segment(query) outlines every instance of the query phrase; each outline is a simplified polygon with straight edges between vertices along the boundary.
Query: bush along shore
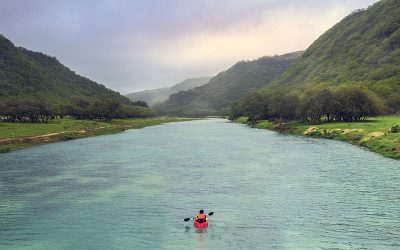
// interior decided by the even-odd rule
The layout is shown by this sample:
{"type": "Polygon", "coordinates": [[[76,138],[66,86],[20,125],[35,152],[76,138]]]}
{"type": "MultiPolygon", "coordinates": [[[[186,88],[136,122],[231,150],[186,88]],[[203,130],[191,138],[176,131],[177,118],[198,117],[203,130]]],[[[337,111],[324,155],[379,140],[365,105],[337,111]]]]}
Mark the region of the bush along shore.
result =
{"type": "Polygon", "coordinates": [[[330,139],[348,142],[355,145],[361,146],[387,157],[395,159],[400,159],[400,116],[396,115],[397,116],[380,116],[363,121],[357,122],[338,122],[326,123],[315,125],[296,121],[280,122],[280,120],[271,121],[265,120],[258,120],[250,119],[247,117],[241,117],[234,120],[235,122],[249,125],[255,128],[266,129],[297,135],[307,136],[317,138],[321,138],[330,139]]]}
{"type": "Polygon", "coordinates": [[[43,123],[16,122],[10,123],[4,122],[0,122],[0,153],[4,153],[19,149],[42,144],[92,136],[101,135],[120,132],[129,129],[136,129],[171,122],[187,121],[191,119],[181,118],[151,117],[148,118],[115,119],[111,121],[81,120],[71,119],[73,118],[56,119],[43,123]]]}

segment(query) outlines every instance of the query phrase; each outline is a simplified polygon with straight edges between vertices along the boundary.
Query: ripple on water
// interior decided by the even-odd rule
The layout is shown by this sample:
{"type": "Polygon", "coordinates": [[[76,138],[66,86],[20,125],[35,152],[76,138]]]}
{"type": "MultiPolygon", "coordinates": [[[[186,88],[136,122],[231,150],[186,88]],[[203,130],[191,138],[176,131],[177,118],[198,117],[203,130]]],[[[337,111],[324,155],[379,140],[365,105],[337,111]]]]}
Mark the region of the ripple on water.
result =
{"type": "Polygon", "coordinates": [[[345,143],[284,135],[269,131],[251,129],[219,119],[174,123],[121,133],[46,145],[0,155],[0,247],[7,249],[24,248],[39,249],[266,249],[399,249],[400,235],[400,188],[398,184],[400,177],[399,162],[375,154],[345,143]],[[210,219],[210,227],[203,231],[197,231],[188,223],[183,223],[183,218],[191,217],[198,208],[216,212],[210,219]]]}

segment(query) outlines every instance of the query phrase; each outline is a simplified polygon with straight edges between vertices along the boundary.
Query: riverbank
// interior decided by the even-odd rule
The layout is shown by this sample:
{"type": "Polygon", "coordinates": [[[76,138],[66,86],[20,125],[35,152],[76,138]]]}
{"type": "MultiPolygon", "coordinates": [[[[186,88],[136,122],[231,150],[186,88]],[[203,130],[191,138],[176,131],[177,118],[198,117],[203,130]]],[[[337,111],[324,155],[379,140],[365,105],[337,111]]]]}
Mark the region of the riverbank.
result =
{"type": "Polygon", "coordinates": [[[85,120],[77,120],[70,118],[59,119],[53,120],[46,124],[44,123],[0,123],[0,153],[4,153],[36,145],[54,142],[107,134],[115,133],[130,129],[134,129],[143,128],[149,126],[159,125],[164,123],[186,121],[192,119],[180,118],[152,117],[150,118],[116,119],[109,122],[105,122],[85,120]]]}
{"type": "MultiPolygon", "coordinates": [[[[295,122],[294,121],[282,124],[271,122],[265,120],[259,121],[252,125],[253,127],[261,129],[267,129],[297,135],[307,136],[317,138],[321,138],[330,139],[348,142],[352,144],[364,147],[372,151],[380,154],[384,156],[396,159],[400,159],[400,132],[394,133],[395,132],[390,130],[396,125],[400,126],[400,116],[379,116],[381,117],[372,118],[362,122],[344,123],[345,122],[335,123],[327,123],[316,125],[312,125],[303,123],[295,122]]],[[[246,124],[248,119],[245,117],[241,117],[234,122],[246,124]]]]}

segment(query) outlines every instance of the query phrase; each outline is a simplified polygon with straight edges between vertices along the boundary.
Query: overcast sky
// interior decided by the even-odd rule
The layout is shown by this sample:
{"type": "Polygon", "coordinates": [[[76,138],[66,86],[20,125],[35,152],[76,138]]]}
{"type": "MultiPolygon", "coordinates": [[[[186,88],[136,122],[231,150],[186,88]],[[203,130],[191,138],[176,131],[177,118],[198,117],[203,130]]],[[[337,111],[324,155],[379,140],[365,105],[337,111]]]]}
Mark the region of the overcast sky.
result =
{"type": "Polygon", "coordinates": [[[12,40],[15,45],[38,51],[57,57],[61,62],[76,72],[108,87],[123,93],[172,85],[187,78],[214,75],[228,68],[239,60],[250,60],[266,55],[281,54],[305,49],[324,32],[354,10],[367,7],[378,0],[146,0],[0,0],[0,33],[12,40]]]}

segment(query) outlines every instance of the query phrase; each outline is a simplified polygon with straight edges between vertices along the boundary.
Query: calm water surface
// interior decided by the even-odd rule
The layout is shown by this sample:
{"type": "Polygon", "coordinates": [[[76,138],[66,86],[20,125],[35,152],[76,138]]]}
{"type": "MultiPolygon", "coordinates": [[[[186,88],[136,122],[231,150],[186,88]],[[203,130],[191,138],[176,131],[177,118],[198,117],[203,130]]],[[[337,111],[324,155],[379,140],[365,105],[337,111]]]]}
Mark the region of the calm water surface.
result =
{"type": "Polygon", "coordinates": [[[0,155],[0,249],[6,249],[371,249],[400,249],[400,163],[345,143],[281,135],[270,131],[253,129],[218,119],[211,120],[175,123],[127,131],[123,133],[52,144],[0,155]],[[214,211],[209,228],[204,231],[196,231],[191,224],[183,222],[184,218],[192,216],[195,211],[204,208],[206,212],[214,211]]]}

